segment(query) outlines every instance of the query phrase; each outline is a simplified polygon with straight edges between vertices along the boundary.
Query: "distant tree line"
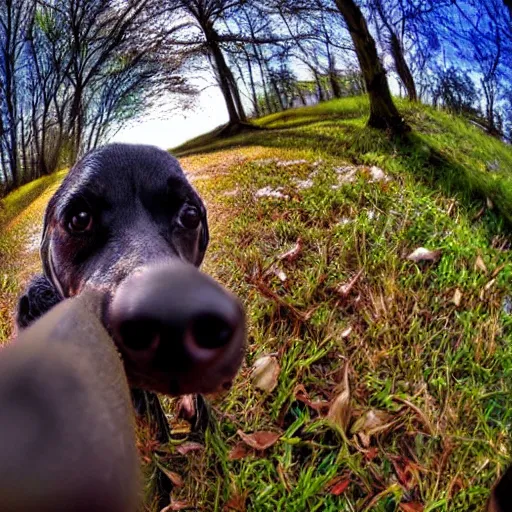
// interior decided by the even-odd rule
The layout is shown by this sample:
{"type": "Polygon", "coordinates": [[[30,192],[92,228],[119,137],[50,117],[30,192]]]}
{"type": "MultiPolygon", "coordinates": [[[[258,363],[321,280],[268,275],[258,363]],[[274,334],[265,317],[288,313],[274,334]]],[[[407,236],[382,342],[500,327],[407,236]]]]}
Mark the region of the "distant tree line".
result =
{"type": "Polygon", "coordinates": [[[229,118],[228,133],[247,126],[249,118],[323,100],[364,93],[370,100],[369,126],[400,133],[409,129],[394,103],[390,90],[399,90],[400,95],[469,116],[491,134],[510,138],[512,122],[512,10],[510,0],[0,0],[0,186],[3,193],[71,162],[91,148],[107,140],[126,123],[138,120],[160,101],[162,107],[173,98],[181,102],[194,97],[190,81],[210,70],[223,96],[229,118]],[[390,89],[389,77],[396,85],[390,89]]]}

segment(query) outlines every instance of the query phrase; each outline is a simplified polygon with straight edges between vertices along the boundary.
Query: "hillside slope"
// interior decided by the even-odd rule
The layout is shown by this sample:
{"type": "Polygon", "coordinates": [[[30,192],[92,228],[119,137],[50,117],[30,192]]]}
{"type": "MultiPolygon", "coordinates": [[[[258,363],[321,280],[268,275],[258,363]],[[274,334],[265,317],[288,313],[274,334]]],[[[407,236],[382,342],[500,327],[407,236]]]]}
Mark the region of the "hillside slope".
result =
{"type": "MultiPolygon", "coordinates": [[[[174,150],[208,205],[212,241],[204,269],[238,294],[246,304],[250,326],[247,360],[230,393],[212,403],[218,425],[207,433],[203,449],[195,445],[179,451],[174,444],[164,453],[143,452],[156,465],[167,465],[175,472],[174,511],[186,506],[194,510],[307,511],[458,511],[481,510],[493,481],[511,458],[509,433],[512,419],[512,272],[510,226],[512,207],[512,150],[460,120],[424,107],[404,103],[399,106],[416,131],[410,141],[398,143],[364,127],[365,100],[347,99],[258,119],[264,129],[228,139],[206,135],[174,150]],[[429,261],[413,261],[407,257],[422,246],[429,261]],[[243,435],[271,431],[255,439],[243,435]],[[250,369],[258,361],[259,371],[250,369]]],[[[19,264],[1,268],[11,284],[3,293],[5,304],[12,303],[25,277],[19,264]]],[[[38,226],[46,195],[16,217],[26,233],[38,226]]],[[[9,240],[9,261],[17,261],[27,246],[13,241],[11,224],[4,223],[0,240],[9,240]]],[[[175,432],[184,433],[183,424],[172,422],[175,432]]]]}

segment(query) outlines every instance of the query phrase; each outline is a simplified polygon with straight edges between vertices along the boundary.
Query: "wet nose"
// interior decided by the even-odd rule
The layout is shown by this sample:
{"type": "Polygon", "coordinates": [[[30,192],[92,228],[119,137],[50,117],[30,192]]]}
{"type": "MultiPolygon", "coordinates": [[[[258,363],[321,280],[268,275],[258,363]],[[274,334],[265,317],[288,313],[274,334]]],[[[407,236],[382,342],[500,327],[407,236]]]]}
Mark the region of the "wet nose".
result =
{"type": "Polygon", "coordinates": [[[208,373],[211,367],[222,365],[223,360],[237,359],[236,354],[243,350],[245,327],[244,313],[239,301],[219,284],[192,266],[181,262],[160,266],[148,267],[126,279],[117,290],[110,305],[108,314],[115,341],[122,353],[128,354],[132,362],[141,366],[153,365],[161,371],[192,371],[208,373]]]}

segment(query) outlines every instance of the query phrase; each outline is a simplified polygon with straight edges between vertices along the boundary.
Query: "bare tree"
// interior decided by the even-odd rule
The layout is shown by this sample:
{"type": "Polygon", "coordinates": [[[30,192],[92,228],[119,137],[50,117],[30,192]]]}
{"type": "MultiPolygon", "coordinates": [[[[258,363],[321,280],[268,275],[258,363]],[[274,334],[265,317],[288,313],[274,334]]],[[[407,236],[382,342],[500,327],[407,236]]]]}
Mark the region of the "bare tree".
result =
{"type": "Polygon", "coordinates": [[[390,92],[385,70],[379,58],[374,40],[369,31],[367,23],[358,5],[352,0],[336,0],[336,4],[344,19],[351,36],[368,92],[370,103],[370,114],[368,125],[379,129],[388,129],[395,133],[406,132],[409,128],[399,113],[394,103],[390,92]]]}

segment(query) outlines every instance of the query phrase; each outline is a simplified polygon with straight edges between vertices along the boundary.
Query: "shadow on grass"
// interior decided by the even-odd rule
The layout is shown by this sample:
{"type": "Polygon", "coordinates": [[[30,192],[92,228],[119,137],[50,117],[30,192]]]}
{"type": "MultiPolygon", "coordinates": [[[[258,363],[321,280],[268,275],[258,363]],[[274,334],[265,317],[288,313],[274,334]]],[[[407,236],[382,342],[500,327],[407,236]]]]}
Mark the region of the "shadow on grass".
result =
{"type": "Polygon", "coordinates": [[[270,128],[226,139],[214,139],[205,145],[194,148],[178,149],[175,155],[179,157],[249,146],[261,146],[285,149],[309,150],[328,158],[341,158],[356,164],[375,164],[396,172],[406,172],[415,176],[434,191],[441,191],[447,195],[455,195],[468,214],[475,208],[475,201],[490,199],[495,207],[493,211],[487,213],[489,225],[494,225],[491,231],[499,231],[504,223],[509,234],[512,229],[512,176],[497,175],[483,170],[478,166],[483,162],[475,162],[473,167],[461,164],[434,147],[421,132],[413,132],[402,138],[392,138],[382,132],[364,127],[361,119],[349,120],[345,115],[342,123],[333,116],[312,116],[309,121],[303,120],[298,124],[276,128],[270,128]]]}

